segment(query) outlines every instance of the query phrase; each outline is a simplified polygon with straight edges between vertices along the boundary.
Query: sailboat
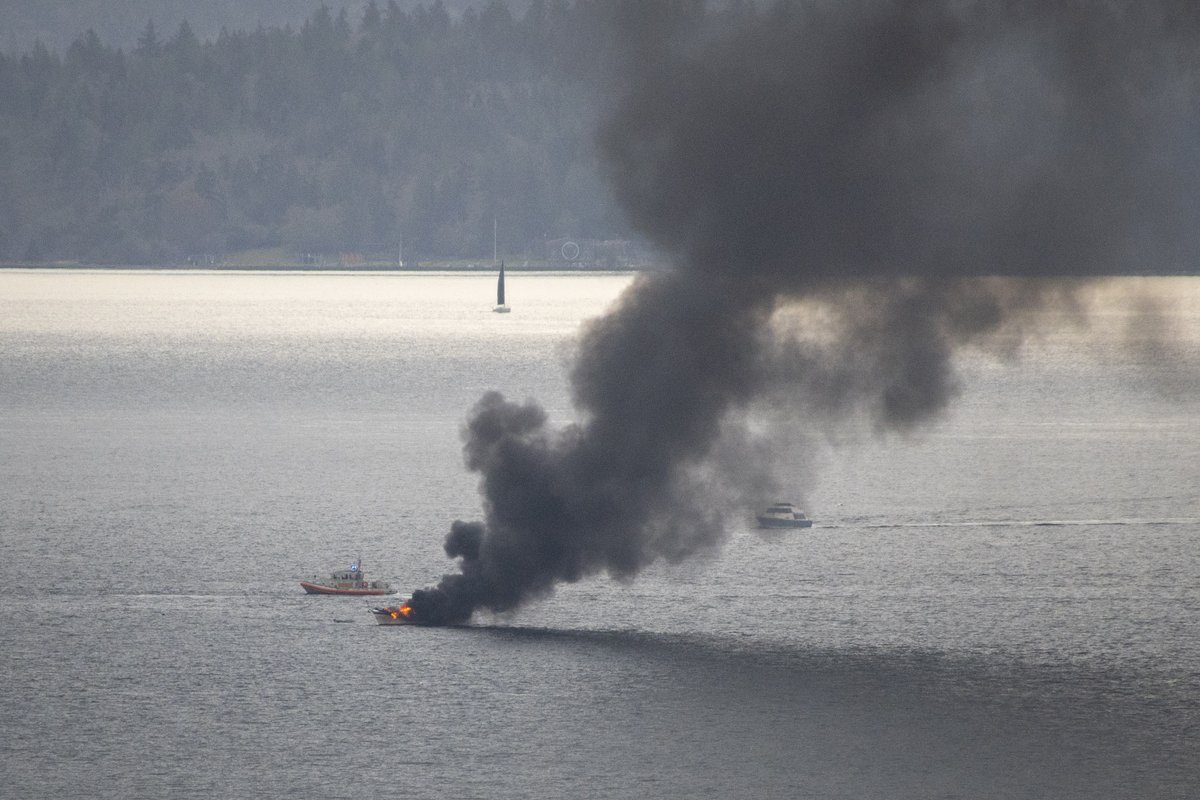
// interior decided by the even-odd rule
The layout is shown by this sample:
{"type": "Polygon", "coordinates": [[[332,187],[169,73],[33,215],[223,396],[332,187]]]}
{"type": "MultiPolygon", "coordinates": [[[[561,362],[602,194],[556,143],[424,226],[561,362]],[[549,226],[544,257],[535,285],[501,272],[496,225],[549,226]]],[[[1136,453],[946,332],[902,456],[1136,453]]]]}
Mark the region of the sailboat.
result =
{"type": "MultiPolygon", "coordinates": [[[[505,287],[504,262],[500,261],[497,289],[497,304],[492,310],[497,313],[509,313],[511,309],[505,304],[505,287]]],[[[497,221],[495,217],[493,219],[493,265],[497,259],[498,252],[497,243],[497,221]]]]}
{"type": "Polygon", "coordinates": [[[505,286],[504,263],[500,263],[499,274],[497,288],[497,304],[493,309],[494,312],[501,313],[507,313],[511,310],[505,302],[505,286]]]}

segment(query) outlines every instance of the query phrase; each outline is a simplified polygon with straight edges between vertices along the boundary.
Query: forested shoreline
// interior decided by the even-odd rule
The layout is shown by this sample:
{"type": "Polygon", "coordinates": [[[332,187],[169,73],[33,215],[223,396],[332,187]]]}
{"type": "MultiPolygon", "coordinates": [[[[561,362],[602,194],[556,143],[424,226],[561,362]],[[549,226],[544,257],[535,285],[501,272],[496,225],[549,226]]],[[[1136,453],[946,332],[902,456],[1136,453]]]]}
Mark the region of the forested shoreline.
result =
{"type": "MultiPolygon", "coordinates": [[[[495,0],[453,18],[439,2],[404,11],[393,2],[368,4],[360,18],[322,8],[299,26],[223,32],[212,40],[200,40],[186,22],[172,32],[159,32],[149,21],[132,50],[113,47],[88,30],[61,54],[41,45],[0,58],[0,262],[118,264],[221,263],[235,253],[269,251],[300,264],[398,258],[402,247],[406,261],[491,258],[494,243],[502,255],[540,259],[557,237],[609,242],[631,236],[604,182],[591,137],[608,96],[605,79],[614,48],[610,25],[621,4],[592,0],[533,2],[520,16],[495,0]]],[[[704,14],[702,3],[678,2],[677,14],[704,14]]]]}

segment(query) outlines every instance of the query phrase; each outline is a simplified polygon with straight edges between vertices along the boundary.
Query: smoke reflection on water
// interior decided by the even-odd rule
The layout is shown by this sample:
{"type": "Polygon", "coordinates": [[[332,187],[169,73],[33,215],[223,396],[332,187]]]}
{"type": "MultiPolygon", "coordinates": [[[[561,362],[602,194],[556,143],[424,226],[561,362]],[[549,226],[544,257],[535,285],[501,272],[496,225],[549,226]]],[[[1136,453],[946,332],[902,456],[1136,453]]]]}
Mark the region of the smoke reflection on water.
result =
{"type": "Polygon", "coordinates": [[[783,646],[759,640],[648,633],[630,630],[566,630],[558,628],[479,626],[470,633],[523,652],[566,652],[581,660],[615,660],[664,677],[664,685],[654,692],[654,702],[673,711],[672,725],[686,726],[688,715],[707,713],[713,737],[738,736],[746,726],[768,725],[772,744],[794,761],[793,770],[814,761],[814,772],[826,773],[837,762],[855,770],[858,796],[875,796],[867,787],[877,780],[900,796],[926,796],[951,771],[954,797],[1021,797],[1033,788],[1046,797],[1187,797],[1196,785],[1195,765],[1200,754],[1200,676],[1180,672],[1136,675],[1110,667],[1049,661],[1034,663],[995,654],[954,654],[912,647],[831,648],[783,646]],[[856,760],[868,751],[878,760],[873,767],[856,760]]]}

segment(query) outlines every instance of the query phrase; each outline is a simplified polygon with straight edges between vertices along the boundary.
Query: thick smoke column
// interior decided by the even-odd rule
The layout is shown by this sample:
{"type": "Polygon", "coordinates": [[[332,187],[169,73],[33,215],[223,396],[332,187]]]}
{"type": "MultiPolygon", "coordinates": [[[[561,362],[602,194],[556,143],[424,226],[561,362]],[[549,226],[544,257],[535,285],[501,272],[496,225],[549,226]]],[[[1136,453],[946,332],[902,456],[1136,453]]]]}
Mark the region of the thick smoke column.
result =
{"type": "Polygon", "coordinates": [[[589,325],[571,379],[582,422],[555,430],[539,407],[487,394],[473,410],[465,432],[466,466],[480,474],[486,521],[455,522],[445,547],[462,569],[411,599],[418,619],[436,624],[466,621],[476,609],[508,610],[556,585],[603,571],[625,579],[659,558],[678,559],[722,540],[722,490],[736,491],[745,474],[727,466],[743,409],[780,398],[811,423],[864,414],[882,428],[909,427],[930,419],[953,398],[955,350],[1021,334],[1027,312],[1047,303],[1068,303],[1082,279],[1125,271],[1175,268],[1200,253],[1200,117],[1195,90],[1200,12],[1192,2],[830,2],[701,13],[692,3],[625,3],[613,7],[630,66],[617,82],[618,101],[599,139],[613,185],[633,224],[676,260],[672,271],[638,279],[614,312],[589,325]],[[821,336],[789,336],[779,327],[777,310],[797,298],[822,312],[821,336]]]}

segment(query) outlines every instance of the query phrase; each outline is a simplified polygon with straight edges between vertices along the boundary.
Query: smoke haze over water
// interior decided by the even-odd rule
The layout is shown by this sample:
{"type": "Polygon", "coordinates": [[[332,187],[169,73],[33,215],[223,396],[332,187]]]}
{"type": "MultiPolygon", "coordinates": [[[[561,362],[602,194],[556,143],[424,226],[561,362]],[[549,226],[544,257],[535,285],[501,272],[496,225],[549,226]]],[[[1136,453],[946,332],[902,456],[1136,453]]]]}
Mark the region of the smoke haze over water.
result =
{"type": "Polygon", "coordinates": [[[580,423],[555,429],[535,402],[514,403],[492,392],[480,399],[464,430],[466,465],[481,476],[485,521],[455,522],[445,546],[462,570],[412,597],[419,619],[436,623],[464,622],[478,608],[504,612],[567,581],[602,572],[626,579],[657,559],[678,559],[721,542],[727,511],[770,490],[769,476],[745,468],[753,441],[740,424],[756,403],[771,405],[784,396],[797,424],[813,431],[850,417],[864,417],[881,430],[913,428],[934,418],[955,396],[954,355],[962,347],[1013,348],[1040,307],[1078,308],[1076,293],[1092,277],[1193,265],[1200,250],[1200,116],[1196,91],[1200,11],[1192,2],[911,2],[786,3],[757,12],[681,13],[686,4],[622,3],[620,39],[628,45],[626,67],[615,82],[616,105],[598,137],[609,177],[633,224],[672,258],[672,270],[638,278],[614,311],[587,327],[571,377],[580,423]],[[822,324],[802,335],[781,324],[780,308],[798,299],[822,324]]]}

